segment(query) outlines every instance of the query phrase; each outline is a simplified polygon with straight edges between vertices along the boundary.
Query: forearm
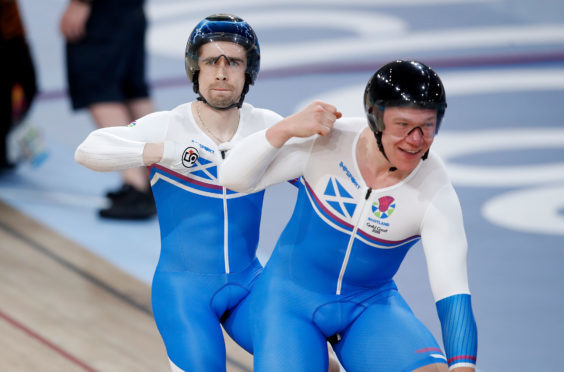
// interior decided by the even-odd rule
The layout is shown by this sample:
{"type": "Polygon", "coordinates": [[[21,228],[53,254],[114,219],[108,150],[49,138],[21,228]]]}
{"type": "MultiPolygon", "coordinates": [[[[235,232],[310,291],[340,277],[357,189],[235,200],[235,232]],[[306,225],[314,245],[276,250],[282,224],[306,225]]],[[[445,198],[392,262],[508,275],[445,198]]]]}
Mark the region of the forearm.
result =
{"type": "Polygon", "coordinates": [[[476,362],[477,350],[477,329],[471,305],[470,294],[458,294],[442,299],[436,303],[438,313],[441,325],[444,345],[449,367],[454,371],[463,372],[474,371],[476,362]]]}
{"type": "Polygon", "coordinates": [[[451,372],[475,372],[475,368],[471,367],[459,367],[451,370],[451,372]]]}
{"type": "Polygon", "coordinates": [[[61,32],[68,42],[75,42],[84,37],[86,30],[86,24],[90,16],[91,10],[91,1],[81,0],[73,0],[69,2],[67,7],[61,18],[60,27],[61,32]]]}
{"type": "Polygon", "coordinates": [[[228,155],[221,168],[220,175],[220,183],[229,188],[241,192],[250,192],[257,191],[261,186],[261,182],[268,166],[277,154],[279,150],[270,143],[265,137],[265,130],[254,134],[246,138],[229,151],[228,155]]]}
{"type": "Polygon", "coordinates": [[[281,148],[287,141],[293,137],[293,136],[289,131],[283,119],[283,121],[280,122],[267,129],[265,136],[268,141],[273,147],[277,148],[281,148]]]}
{"type": "Polygon", "coordinates": [[[145,165],[143,158],[145,143],[140,141],[125,139],[111,133],[106,130],[96,130],[87,137],[84,142],[79,145],[75,153],[75,161],[88,168],[97,171],[114,171],[143,166],[145,165]]]}
{"type": "Polygon", "coordinates": [[[309,158],[309,153],[314,142],[314,139],[294,139],[288,142],[280,149],[273,146],[266,137],[266,131],[262,131],[249,136],[237,144],[229,153],[221,168],[220,175],[220,183],[229,188],[236,191],[248,193],[259,191],[271,185],[295,179],[302,175],[309,158]]]}
{"type": "Polygon", "coordinates": [[[273,147],[280,148],[289,140],[294,137],[305,138],[315,135],[326,135],[330,133],[336,119],[340,118],[343,115],[333,106],[320,101],[314,101],[302,110],[292,115],[285,118],[268,129],[266,133],[266,138],[273,147]]]}

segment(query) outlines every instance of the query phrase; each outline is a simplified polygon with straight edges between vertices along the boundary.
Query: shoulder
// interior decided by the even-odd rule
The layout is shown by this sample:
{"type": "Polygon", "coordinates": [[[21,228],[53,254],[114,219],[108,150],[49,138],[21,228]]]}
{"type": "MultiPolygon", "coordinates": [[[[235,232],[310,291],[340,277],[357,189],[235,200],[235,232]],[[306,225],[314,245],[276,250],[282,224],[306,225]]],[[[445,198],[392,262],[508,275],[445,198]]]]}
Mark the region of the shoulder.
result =
{"type": "Polygon", "coordinates": [[[275,124],[283,119],[280,115],[273,111],[266,109],[256,108],[250,104],[244,103],[240,111],[240,122],[239,131],[240,135],[245,136],[250,134],[267,128],[275,124]]]}
{"type": "Polygon", "coordinates": [[[337,120],[334,126],[334,130],[338,131],[354,133],[358,133],[368,125],[366,117],[344,117],[337,120]]]}
{"type": "Polygon", "coordinates": [[[184,114],[189,107],[188,104],[182,104],[170,110],[155,111],[143,117],[136,120],[137,122],[144,121],[161,121],[179,115],[184,114]]]}
{"type": "Polygon", "coordinates": [[[329,135],[321,136],[316,136],[316,146],[326,147],[327,146],[340,148],[342,146],[346,147],[347,146],[352,145],[355,139],[367,125],[366,118],[358,117],[347,117],[336,120],[334,125],[329,135]]]}
{"type": "Polygon", "coordinates": [[[156,125],[157,123],[161,124],[163,121],[167,120],[170,116],[170,111],[157,111],[137,119],[129,125],[132,126],[144,127],[147,126],[156,125]]]}
{"type": "Polygon", "coordinates": [[[161,125],[165,124],[173,120],[182,120],[189,114],[190,110],[190,103],[186,103],[179,105],[170,110],[156,111],[136,120],[137,124],[157,123],[161,125]]]}
{"type": "Polygon", "coordinates": [[[189,103],[184,103],[177,106],[172,109],[173,110],[167,111],[163,111],[168,113],[171,117],[184,117],[188,115],[191,111],[191,106],[192,102],[187,102],[189,103]]]}
{"type": "Polygon", "coordinates": [[[427,159],[423,163],[426,167],[428,172],[433,172],[438,175],[440,174],[446,181],[450,182],[446,166],[440,155],[433,151],[429,151],[429,155],[427,159]]]}
{"type": "Polygon", "coordinates": [[[244,103],[241,109],[241,118],[245,121],[263,123],[269,126],[283,119],[283,117],[277,113],[271,110],[262,108],[257,108],[248,103],[244,103]]]}
{"type": "Polygon", "coordinates": [[[454,189],[444,162],[437,153],[430,151],[428,158],[421,163],[411,182],[417,185],[417,188],[424,194],[431,198],[433,198],[439,191],[443,192],[447,191],[449,193],[454,190],[454,189]]]}

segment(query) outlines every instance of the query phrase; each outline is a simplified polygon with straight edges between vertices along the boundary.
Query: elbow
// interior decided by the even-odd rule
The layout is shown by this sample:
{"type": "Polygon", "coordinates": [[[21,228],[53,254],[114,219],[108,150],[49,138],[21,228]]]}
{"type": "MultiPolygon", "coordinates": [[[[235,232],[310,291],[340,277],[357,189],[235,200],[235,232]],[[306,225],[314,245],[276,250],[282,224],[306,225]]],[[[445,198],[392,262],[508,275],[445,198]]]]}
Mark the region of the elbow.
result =
{"type": "Polygon", "coordinates": [[[251,193],[255,191],[248,185],[242,182],[244,177],[237,177],[237,175],[232,172],[227,171],[224,169],[222,169],[219,174],[219,183],[226,188],[237,192],[244,193],[251,193]]]}
{"type": "Polygon", "coordinates": [[[246,187],[243,185],[238,184],[234,183],[236,184],[224,184],[224,185],[227,189],[235,191],[241,193],[248,194],[256,192],[256,190],[252,188],[246,187]]]}
{"type": "Polygon", "coordinates": [[[95,171],[102,172],[109,171],[103,167],[98,166],[97,163],[92,160],[93,159],[90,153],[89,153],[85,150],[79,146],[75,152],[74,157],[75,162],[87,168],[95,171]]]}
{"type": "Polygon", "coordinates": [[[75,162],[84,166],[88,166],[87,163],[87,157],[84,151],[80,148],[82,147],[78,147],[75,152],[74,154],[74,158],[75,162]]]}
{"type": "Polygon", "coordinates": [[[245,194],[249,194],[257,192],[262,190],[262,188],[256,187],[254,187],[245,183],[231,183],[227,182],[226,184],[223,184],[227,189],[241,193],[245,194]]]}
{"type": "Polygon", "coordinates": [[[236,182],[232,182],[226,181],[220,178],[219,183],[227,189],[242,193],[249,193],[253,191],[248,188],[241,184],[236,182]]]}

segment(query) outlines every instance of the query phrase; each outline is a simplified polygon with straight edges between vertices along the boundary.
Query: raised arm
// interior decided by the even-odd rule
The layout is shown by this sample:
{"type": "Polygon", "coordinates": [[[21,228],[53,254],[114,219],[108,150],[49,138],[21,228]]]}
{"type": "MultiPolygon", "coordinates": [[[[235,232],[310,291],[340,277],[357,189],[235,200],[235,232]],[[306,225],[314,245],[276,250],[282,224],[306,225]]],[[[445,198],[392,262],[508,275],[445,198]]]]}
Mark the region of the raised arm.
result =
{"type": "Polygon", "coordinates": [[[339,119],[342,115],[334,106],[320,101],[314,101],[302,110],[282,120],[268,129],[266,133],[266,138],[273,147],[278,148],[282,147],[288,140],[294,137],[301,138],[309,137],[316,134],[321,135],[327,135],[331,130],[336,119],[339,119]]]}
{"type": "Polygon", "coordinates": [[[167,112],[158,112],[146,116],[127,126],[102,128],[91,132],[85,140],[80,144],[75,152],[75,161],[95,171],[116,171],[153,164],[161,160],[166,151],[166,144],[164,143],[169,117],[167,112]]]}
{"type": "Polygon", "coordinates": [[[443,340],[450,370],[458,372],[468,372],[475,371],[477,348],[477,329],[472,310],[467,275],[467,244],[459,201],[452,185],[445,185],[435,196],[426,213],[422,227],[422,242],[426,258],[431,286],[435,298],[438,314],[442,329],[443,340]]]}
{"type": "Polygon", "coordinates": [[[220,180],[221,184],[231,189],[242,192],[252,192],[264,189],[270,185],[296,178],[301,176],[316,135],[325,135],[329,133],[336,119],[342,116],[334,106],[319,101],[315,101],[299,112],[284,119],[267,129],[249,136],[234,146],[223,165],[220,174],[220,180]]]}

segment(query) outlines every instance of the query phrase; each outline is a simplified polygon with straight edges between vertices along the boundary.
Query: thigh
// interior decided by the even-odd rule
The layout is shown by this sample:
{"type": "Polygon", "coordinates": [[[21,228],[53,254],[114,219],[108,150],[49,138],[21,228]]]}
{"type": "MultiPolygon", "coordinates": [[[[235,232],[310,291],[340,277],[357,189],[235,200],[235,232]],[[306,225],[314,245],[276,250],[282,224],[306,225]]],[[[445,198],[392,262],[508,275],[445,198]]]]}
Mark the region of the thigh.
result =
{"type": "Polygon", "coordinates": [[[341,340],[334,345],[334,349],[345,369],[349,372],[372,371],[410,371],[423,366],[435,363],[446,363],[446,359],[433,336],[429,331],[416,317],[397,291],[392,291],[389,297],[383,298],[374,303],[369,304],[367,308],[342,335],[341,340]]]}
{"type": "Polygon", "coordinates": [[[320,299],[291,282],[275,276],[269,276],[268,267],[253,287],[250,297],[255,314],[252,325],[253,332],[254,362],[254,372],[326,372],[328,368],[328,353],[326,340],[320,329],[315,326],[312,320],[313,313],[320,299]]]}
{"type": "Polygon", "coordinates": [[[96,43],[86,40],[79,42],[66,44],[67,78],[69,91],[73,108],[78,109],[86,107],[94,103],[107,102],[120,102],[124,100],[120,91],[120,75],[125,67],[120,64],[118,45],[110,44],[96,43]]]}
{"type": "Polygon", "coordinates": [[[213,295],[212,306],[216,313],[220,315],[224,328],[231,338],[247,351],[253,354],[252,335],[253,324],[257,321],[253,296],[256,292],[253,288],[263,269],[258,259],[255,259],[246,269],[238,273],[229,274],[229,282],[213,295]]]}
{"type": "Polygon", "coordinates": [[[148,91],[145,79],[145,59],[143,39],[144,25],[129,21],[130,27],[122,32],[118,36],[110,34],[109,30],[105,29],[93,32],[78,42],[66,44],[67,77],[72,103],[74,108],[86,107],[94,103],[109,102],[124,102],[131,99],[148,97],[148,91]]]}
{"type": "Polygon", "coordinates": [[[254,334],[254,372],[284,372],[288,371],[299,372],[326,372],[328,368],[328,352],[326,340],[319,330],[309,321],[304,319],[289,317],[284,314],[273,314],[272,318],[266,323],[259,325],[260,329],[254,334]]]}
{"type": "Polygon", "coordinates": [[[170,360],[181,369],[192,372],[207,372],[211,371],[224,372],[226,363],[225,346],[219,320],[209,305],[213,280],[200,280],[197,275],[186,273],[170,273],[156,272],[153,280],[152,293],[153,312],[156,324],[164,343],[170,360]]]}
{"type": "Polygon", "coordinates": [[[226,331],[234,341],[242,347],[248,352],[252,354],[254,353],[252,338],[252,327],[254,322],[256,321],[254,312],[254,308],[251,303],[251,299],[252,291],[251,294],[242,299],[237,306],[232,309],[223,320],[222,323],[226,331]]]}

